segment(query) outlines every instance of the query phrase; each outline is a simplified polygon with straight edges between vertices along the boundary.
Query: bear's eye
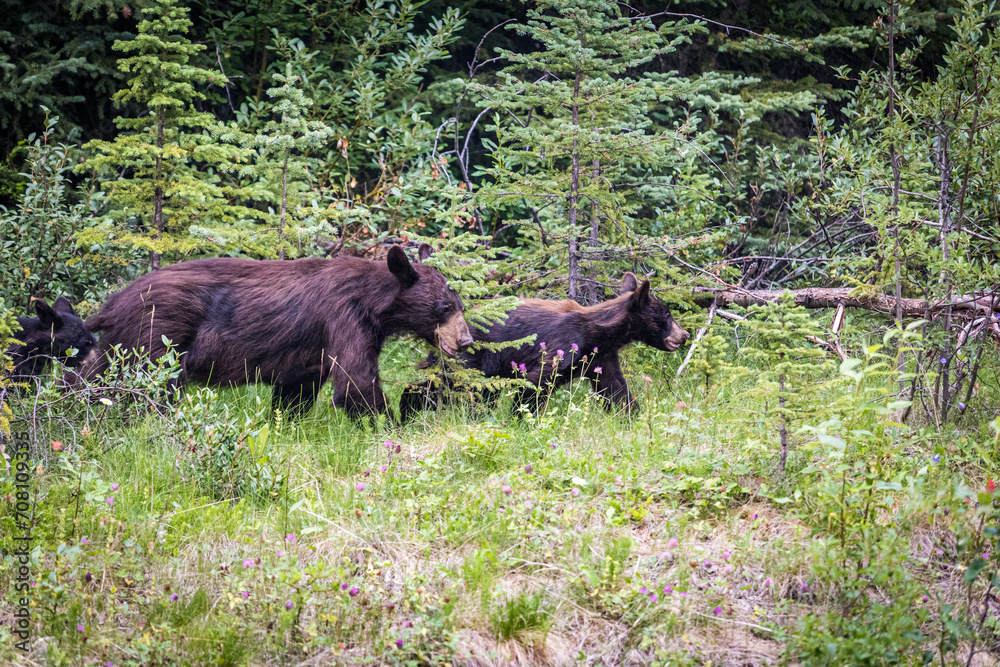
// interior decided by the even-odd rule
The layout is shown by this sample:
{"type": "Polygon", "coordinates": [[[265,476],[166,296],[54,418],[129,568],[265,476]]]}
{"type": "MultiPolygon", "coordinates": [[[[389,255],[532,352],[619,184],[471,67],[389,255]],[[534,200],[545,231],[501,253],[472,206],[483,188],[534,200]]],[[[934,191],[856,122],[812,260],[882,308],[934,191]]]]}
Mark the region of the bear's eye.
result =
{"type": "Polygon", "coordinates": [[[447,301],[439,301],[435,308],[435,314],[439,315],[439,316],[447,314],[448,312],[452,310],[452,304],[447,301]]]}

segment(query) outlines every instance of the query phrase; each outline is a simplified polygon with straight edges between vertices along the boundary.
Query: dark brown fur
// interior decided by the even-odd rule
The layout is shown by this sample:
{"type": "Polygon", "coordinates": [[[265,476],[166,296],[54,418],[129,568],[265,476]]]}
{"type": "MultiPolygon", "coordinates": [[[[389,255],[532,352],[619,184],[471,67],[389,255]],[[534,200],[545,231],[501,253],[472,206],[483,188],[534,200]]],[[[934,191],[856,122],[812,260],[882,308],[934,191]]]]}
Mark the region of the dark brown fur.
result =
{"type": "MultiPolygon", "coordinates": [[[[473,330],[476,341],[499,342],[516,340],[536,334],[535,343],[515,348],[506,348],[496,352],[480,349],[464,353],[459,357],[462,363],[481,372],[488,377],[525,378],[534,385],[543,387],[553,381],[557,387],[575,378],[585,377],[609,407],[623,407],[631,411],[635,406],[619,361],[619,349],[633,342],[641,342],[661,350],[675,351],[690,335],[675,322],[666,306],[651,294],[648,280],[639,285],[633,274],[627,272],[623,278],[620,296],[595,306],[584,307],[572,301],[550,301],[529,299],[510,313],[507,320],[486,331],[473,330]]],[[[402,396],[400,407],[403,418],[427,405],[432,390],[429,384],[418,388],[408,388],[402,396]]],[[[527,400],[535,391],[522,391],[521,400],[527,400]]]]}
{"type": "Polygon", "coordinates": [[[76,314],[70,302],[64,297],[58,297],[51,307],[41,299],[33,301],[38,317],[17,317],[21,330],[14,335],[21,343],[10,347],[7,351],[15,363],[13,378],[22,381],[40,375],[51,358],[59,359],[71,368],[79,365],[97,345],[96,339],[76,314]],[[75,356],[67,358],[67,352],[72,349],[78,350],[75,356]]]}
{"type": "MultiPolygon", "coordinates": [[[[412,333],[452,354],[473,342],[462,314],[463,303],[437,270],[419,263],[411,264],[401,249],[393,247],[384,263],[348,257],[286,261],[266,261],[225,258],[183,262],[145,275],[111,297],[87,323],[91,330],[102,330],[102,351],[116,345],[132,350],[143,348],[154,359],[165,352],[164,336],[183,354],[181,382],[191,380],[219,385],[239,385],[256,381],[274,385],[274,406],[304,412],[311,407],[322,384],[332,377],[335,385],[334,402],[355,417],[366,412],[383,412],[386,408],[378,372],[378,357],[387,336],[412,333]]],[[[92,374],[108,364],[104,354],[92,374]]],[[[421,258],[428,256],[429,248],[421,248],[421,258]]]]}

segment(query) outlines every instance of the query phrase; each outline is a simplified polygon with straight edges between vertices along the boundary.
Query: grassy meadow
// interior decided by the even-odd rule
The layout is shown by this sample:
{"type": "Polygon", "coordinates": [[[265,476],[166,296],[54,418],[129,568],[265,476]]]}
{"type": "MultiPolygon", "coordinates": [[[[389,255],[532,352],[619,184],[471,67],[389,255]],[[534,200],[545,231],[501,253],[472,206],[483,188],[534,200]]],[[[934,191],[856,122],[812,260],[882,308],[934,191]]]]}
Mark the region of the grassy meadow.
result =
{"type": "MultiPolygon", "coordinates": [[[[778,471],[779,435],[772,396],[731,330],[728,363],[746,367],[709,378],[675,374],[685,351],[669,354],[634,345],[625,354],[629,382],[642,408],[633,418],[604,411],[583,382],[555,392],[542,415],[512,412],[509,399],[493,407],[460,403],[398,428],[354,425],[325,398],[305,419],[293,422],[269,414],[270,389],[262,386],[215,392],[190,385],[178,404],[161,403],[152,391],[110,392],[66,395],[54,386],[13,398],[14,431],[30,438],[32,471],[31,650],[18,653],[8,628],[17,603],[12,562],[5,559],[0,580],[0,663],[15,665],[822,665],[997,664],[1000,650],[996,593],[998,508],[990,493],[999,462],[995,429],[998,368],[994,358],[984,363],[977,395],[955,423],[937,429],[918,399],[903,427],[894,364],[872,349],[867,361],[841,368],[839,360],[801,391],[809,407],[792,423],[787,471],[778,471]]],[[[381,358],[387,391],[395,401],[422,351],[408,341],[394,341],[381,358]]],[[[6,554],[18,529],[12,502],[1,505],[0,524],[6,554]]],[[[843,340],[849,355],[864,360],[873,336],[856,332],[843,340]]],[[[0,477],[1,493],[14,494],[12,475],[0,477]]]]}

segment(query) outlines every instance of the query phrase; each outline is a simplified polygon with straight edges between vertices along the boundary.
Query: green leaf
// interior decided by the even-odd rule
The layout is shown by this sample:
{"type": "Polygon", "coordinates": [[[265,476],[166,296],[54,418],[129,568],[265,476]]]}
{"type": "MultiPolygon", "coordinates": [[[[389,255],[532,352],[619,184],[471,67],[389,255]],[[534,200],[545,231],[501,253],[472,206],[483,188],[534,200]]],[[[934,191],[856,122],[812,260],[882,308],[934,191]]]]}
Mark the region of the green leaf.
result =
{"type": "Polygon", "coordinates": [[[981,557],[977,557],[968,567],[963,578],[963,584],[968,585],[972,584],[978,576],[987,565],[987,561],[981,557]]]}
{"type": "Polygon", "coordinates": [[[854,358],[847,358],[840,364],[840,373],[850,377],[856,381],[860,381],[863,377],[863,372],[856,370],[863,364],[863,360],[854,358]]]}
{"type": "Polygon", "coordinates": [[[880,481],[876,483],[876,488],[883,490],[902,491],[903,489],[902,485],[896,482],[884,482],[880,481]]]}

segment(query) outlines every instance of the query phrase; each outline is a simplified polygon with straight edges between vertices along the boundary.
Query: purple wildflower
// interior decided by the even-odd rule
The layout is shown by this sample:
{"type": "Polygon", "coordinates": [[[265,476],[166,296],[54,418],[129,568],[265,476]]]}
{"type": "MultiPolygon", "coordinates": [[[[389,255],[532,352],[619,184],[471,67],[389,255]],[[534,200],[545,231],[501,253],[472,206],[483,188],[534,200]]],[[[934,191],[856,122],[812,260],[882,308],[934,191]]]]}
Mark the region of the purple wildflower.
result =
{"type": "Polygon", "coordinates": [[[384,444],[384,446],[386,449],[390,449],[391,448],[393,443],[392,442],[391,440],[387,440],[384,444]]]}
{"type": "Polygon", "coordinates": [[[729,560],[731,555],[729,551],[728,550],[724,550],[722,554],[723,559],[728,561],[729,560]]]}
{"type": "Polygon", "coordinates": [[[109,506],[113,506],[114,502],[114,498],[112,497],[107,497],[106,502],[109,506]]]}
{"type": "Polygon", "coordinates": [[[341,584],[341,590],[347,590],[349,586],[346,582],[341,584]]]}
{"type": "Polygon", "coordinates": [[[287,601],[285,606],[287,610],[291,610],[293,607],[294,606],[292,601],[288,600],[290,601],[287,601]]]}
{"type": "Polygon", "coordinates": [[[658,601],[658,597],[655,593],[651,593],[649,597],[650,602],[653,603],[657,603],[658,601]]]}
{"type": "Polygon", "coordinates": [[[647,594],[647,592],[648,592],[646,587],[643,587],[639,589],[639,592],[642,594],[647,594]]]}
{"type": "Polygon", "coordinates": [[[512,370],[516,372],[518,370],[518,366],[516,362],[512,360],[511,363],[512,370]]]}
{"type": "Polygon", "coordinates": [[[769,578],[765,580],[764,585],[766,587],[770,587],[772,582],[771,581],[769,578]]]}
{"type": "Polygon", "coordinates": [[[85,626],[82,624],[78,624],[76,627],[77,631],[82,632],[86,631],[85,630],[85,626]]]}
{"type": "Polygon", "coordinates": [[[580,490],[577,486],[573,486],[569,494],[573,497],[578,497],[580,494],[580,490]]]}
{"type": "Polygon", "coordinates": [[[528,464],[524,466],[524,472],[528,474],[532,474],[532,464],[528,464]]]}
{"type": "Polygon", "coordinates": [[[520,373],[525,374],[527,373],[527,369],[525,363],[520,363],[519,368],[520,373]]]}
{"type": "Polygon", "coordinates": [[[251,594],[249,590],[247,590],[242,592],[242,596],[246,599],[249,599],[251,594]]]}
{"type": "Polygon", "coordinates": [[[714,610],[714,614],[717,616],[721,615],[722,611],[722,610],[721,606],[716,606],[714,610]]]}
{"type": "Polygon", "coordinates": [[[92,573],[88,571],[85,576],[85,580],[89,583],[93,581],[93,577],[92,573]]]}
{"type": "Polygon", "coordinates": [[[540,343],[539,346],[542,351],[544,351],[547,349],[546,344],[544,341],[540,343]]]}
{"type": "Polygon", "coordinates": [[[501,489],[504,494],[508,496],[512,495],[512,489],[510,485],[504,484],[501,489]]]}
{"type": "Polygon", "coordinates": [[[673,549],[678,547],[679,546],[679,542],[677,538],[673,537],[668,540],[668,545],[667,543],[668,548],[672,548],[673,549]]]}
{"type": "Polygon", "coordinates": [[[571,346],[571,350],[575,353],[579,352],[579,346],[575,343],[574,342],[571,346]]]}
{"type": "Polygon", "coordinates": [[[601,374],[602,372],[602,368],[601,366],[597,366],[594,370],[596,374],[601,374]]]}
{"type": "Polygon", "coordinates": [[[936,463],[940,461],[940,456],[935,454],[932,458],[932,460],[936,463]]]}
{"type": "Polygon", "coordinates": [[[293,534],[287,534],[285,540],[286,541],[292,544],[295,544],[296,540],[296,536],[293,534]]]}
{"type": "Polygon", "coordinates": [[[593,353],[595,353],[595,355],[598,351],[598,347],[595,346],[593,349],[593,353]]]}
{"type": "Polygon", "coordinates": [[[175,593],[170,596],[170,600],[173,601],[177,601],[179,597],[177,593],[175,593]]]}
{"type": "Polygon", "coordinates": [[[947,359],[946,357],[942,357],[940,360],[941,365],[942,364],[946,364],[947,363],[947,359]]]}
{"type": "Polygon", "coordinates": [[[284,555],[284,551],[280,550],[279,549],[276,553],[277,557],[283,557],[284,555]]]}
{"type": "Polygon", "coordinates": [[[386,472],[387,470],[387,466],[385,465],[383,465],[379,467],[380,472],[386,472]]]}
{"type": "Polygon", "coordinates": [[[960,402],[959,401],[958,406],[960,410],[964,410],[966,406],[965,405],[964,403],[960,402]]]}
{"type": "Polygon", "coordinates": [[[927,602],[929,601],[929,596],[925,595],[922,596],[922,601],[926,603],[927,602]]]}
{"type": "Polygon", "coordinates": [[[673,593],[673,587],[669,584],[668,584],[664,587],[663,591],[665,595],[666,594],[668,595],[672,593],[673,593]]]}
{"type": "Polygon", "coordinates": [[[246,568],[252,568],[254,567],[254,563],[252,559],[245,559],[243,562],[243,567],[246,568]]]}
{"type": "Polygon", "coordinates": [[[556,354],[556,358],[560,360],[562,360],[565,354],[563,350],[561,349],[557,349],[556,354]]]}
{"type": "Polygon", "coordinates": [[[357,596],[360,592],[357,586],[352,586],[349,591],[349,596],[353,597],[357,596]]]}
{"type": "Polygon", "coordinates": [[[110,489],[112,491],[117,491],[119,487],[119,484],[117,483],[112,483],[110,489]]]}
{"type": "Polygon", "coordinates": [[[359,492],[364,491],[365,487],[364,483],[360,482],[358,484],[357,482],[355,489],[359,492]]]}
{"type": "Polygon", "coordinates": [[[88,538],[84,537],[82,537],[81,540],[81,544],[88,544],[89,542],[88,538]]]}
{"type": "Polygon", "coordinates": [[[402,649],[404,644],[403,638],[402,640],[401,638],[396,640],[396,645],[398,649],[402,649]]]}

